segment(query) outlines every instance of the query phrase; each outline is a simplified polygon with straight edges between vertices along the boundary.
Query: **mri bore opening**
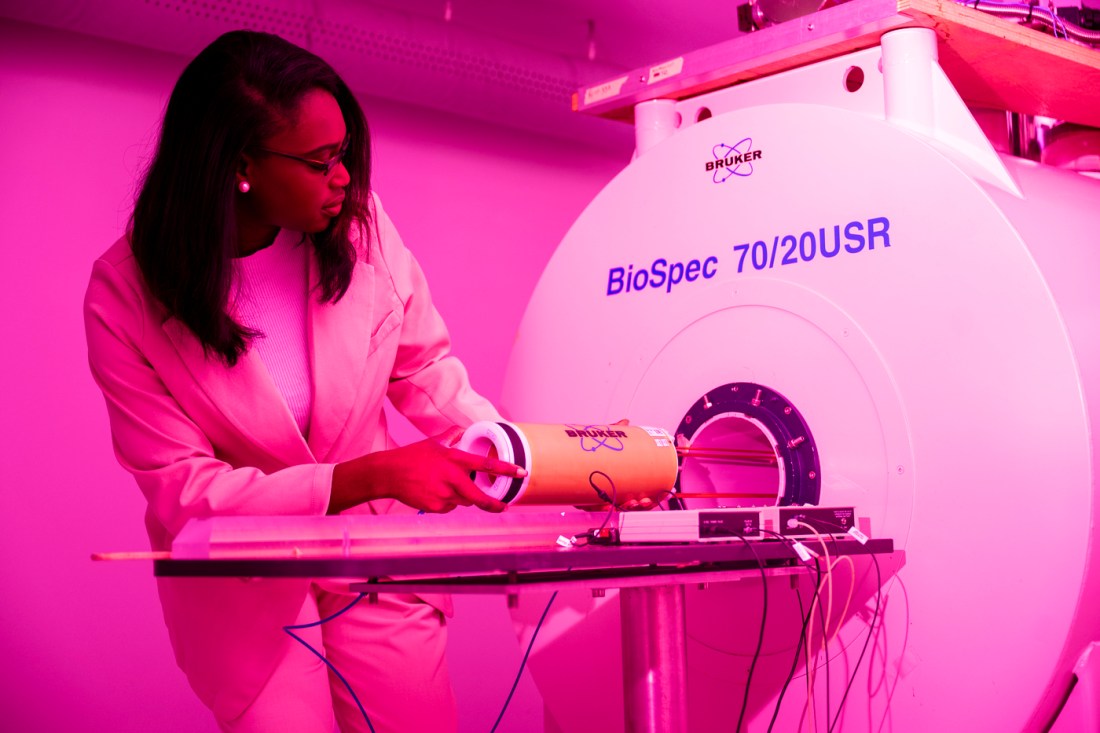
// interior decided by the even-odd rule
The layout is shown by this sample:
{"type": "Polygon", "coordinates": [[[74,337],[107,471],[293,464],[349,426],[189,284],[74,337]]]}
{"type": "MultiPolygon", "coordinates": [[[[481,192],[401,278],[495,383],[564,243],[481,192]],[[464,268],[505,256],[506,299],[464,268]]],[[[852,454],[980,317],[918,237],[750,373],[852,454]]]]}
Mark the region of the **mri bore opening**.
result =
{"type": "Polygon", "coordinates": [[[699,429],[689,445],[682,448],[680,483],[681,500],[687,502],[689,507],[729,507],[777,505],[784,493],[785,483],[783,460],[777,453],[777,440],[760,422],[740,413],[727,413],[712,418],[699,429]]]}
{"type": "Polygon", "coordinates": [[[676,495],[671,503],[672,508],[699,508],[778,505],[813,505],[819,503],[821,482],[819,460],[815,441],[802,415],[784,395],[764,385],[750,382],[736,382],[722,385],[702,395],[684,415],[675,433],[680,472],[677,480],[676,495]]]}

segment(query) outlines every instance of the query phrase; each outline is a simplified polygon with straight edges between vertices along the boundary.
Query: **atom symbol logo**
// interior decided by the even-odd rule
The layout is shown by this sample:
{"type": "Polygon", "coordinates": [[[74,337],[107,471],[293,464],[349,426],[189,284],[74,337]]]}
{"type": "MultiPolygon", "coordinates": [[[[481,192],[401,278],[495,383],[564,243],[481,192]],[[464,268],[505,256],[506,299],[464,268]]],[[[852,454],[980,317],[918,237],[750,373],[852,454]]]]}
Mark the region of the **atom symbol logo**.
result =
{"type": "Polygon", "coordinates": [[[726,167],[716,168],[713,175],[713,182],[718,183],[723,183],[734,175],[744,177],[752,175],[753,167],[751,160],[746,160],[731,166],[732,158],[739,156],[745,156],[752,151],[752,138],[745,138],[732,146],[722,143],[715,145],[712,150],[715,160],[726,160],[726,167]]]}
{"type": "Polygon", "coordinates": [[[618,452],[624,450],[625,446],[621,438],[613,435],[614,430],[608,425],[589,425],[585,426],[567,425],[568,429],[580,432],[580,446],[583,451],[594,452],[601,448],[605,448],[618,452]],[[593,437],[585,435],[588,431],[604,431],[606,436],[597,436],[593,437]]]}

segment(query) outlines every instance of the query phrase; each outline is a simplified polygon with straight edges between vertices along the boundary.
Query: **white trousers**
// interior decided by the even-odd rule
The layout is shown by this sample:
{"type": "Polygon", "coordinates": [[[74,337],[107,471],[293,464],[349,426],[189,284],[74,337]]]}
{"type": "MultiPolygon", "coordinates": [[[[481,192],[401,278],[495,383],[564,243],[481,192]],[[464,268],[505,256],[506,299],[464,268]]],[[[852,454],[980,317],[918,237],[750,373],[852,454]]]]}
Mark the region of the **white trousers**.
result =
{"type": "MultiPolygon", "coordinates": [[[[311,646],[321,652],[348,682],[364,708],[376,733],[414,733],[421,731],[452,733],[457,729],[456,705],[445,658],[446,634],[445,619],[437,609],[412,595],[379,593],[374,604],[363,598],[352,609],[321,625],[294,632],[311,646]]],[[[348,689],[328,667],[305,647],[288,637],[288,652],[254,702],[237,719],[217,721],[222,731],[231,733],[367,733],[370,729],[348,689]]],[[[310,623],[337,613],[357,596],[314,585],[313,583],[295,625],[310,623]]]]}

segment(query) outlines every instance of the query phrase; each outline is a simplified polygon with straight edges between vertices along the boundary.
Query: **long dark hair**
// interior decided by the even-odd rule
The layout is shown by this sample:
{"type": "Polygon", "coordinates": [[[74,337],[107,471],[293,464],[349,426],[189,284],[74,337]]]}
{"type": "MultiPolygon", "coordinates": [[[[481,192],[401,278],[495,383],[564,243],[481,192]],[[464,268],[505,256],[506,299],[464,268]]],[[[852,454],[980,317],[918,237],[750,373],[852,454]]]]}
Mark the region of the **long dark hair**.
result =
{"type": "Polygon", "coordinates": [[[350,141],[343,162],[351,178],[341,212],[324,231],[309,236],[320,270],[319,295],[321,302],[337,302],[348,289],[356,258],[352,227],[365,226],[369,216],[370,144],[366,119],[356,99],[330,65],[316,55],[272,34],[235,30],[219,37],[187,65],[174,88],[165,112],[157,150],[144,179],[130,223],[131,247],[148,289],[172,317],[180,319],[200,341],[208,356],[213,353],[233,367],[256,334],[235,321],[227,311],[234,257],[238,246],[235,208],[236,174],[243,151],[278,131],[308,91],[320,89],[331,93],[341,108],[350,141]]]}

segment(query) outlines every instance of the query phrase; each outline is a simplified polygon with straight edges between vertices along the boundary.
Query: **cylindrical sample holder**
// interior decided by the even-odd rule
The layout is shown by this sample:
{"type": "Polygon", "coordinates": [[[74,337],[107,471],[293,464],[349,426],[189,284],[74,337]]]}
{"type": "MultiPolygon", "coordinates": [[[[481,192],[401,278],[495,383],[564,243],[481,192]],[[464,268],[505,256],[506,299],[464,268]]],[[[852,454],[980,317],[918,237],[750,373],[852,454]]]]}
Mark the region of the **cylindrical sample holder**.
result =
{"type": "Polygon", "coordinates": [[[476,485],[485,493],[509,504],[578,505],[608,503],[625,508],[649,508],[673,491],[678,469],[676,449],[670,433],[660,428],[624,425],[536,424],[484,421],[470,425],[457,445],[459,449],[476,454],[493,456],[526,468],[528,476],[516,478],[477,473],[473,477],[476,485]]]}

